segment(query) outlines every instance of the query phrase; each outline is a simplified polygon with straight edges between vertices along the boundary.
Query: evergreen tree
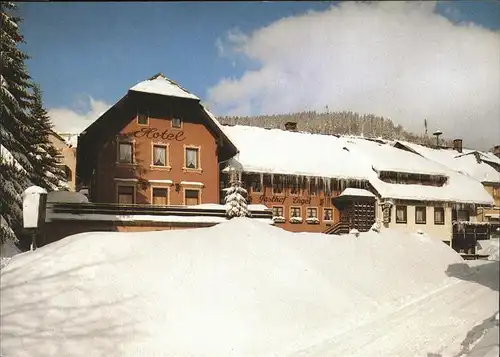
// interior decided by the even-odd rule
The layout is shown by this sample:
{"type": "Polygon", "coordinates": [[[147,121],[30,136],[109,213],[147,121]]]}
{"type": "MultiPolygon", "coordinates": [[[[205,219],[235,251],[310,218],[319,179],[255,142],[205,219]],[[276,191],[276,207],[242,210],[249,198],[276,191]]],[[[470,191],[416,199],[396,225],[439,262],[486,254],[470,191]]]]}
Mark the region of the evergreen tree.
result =
{"type": "Polygon", "coordinates": [[[26,188],[26,179],[27,173],[12,156],[6,148],[2,145],[0,159],[0,195],[1,199],[0,216],[1,225],[0,230],[0,247],[7,240],[18,241],[15,232],[18,232],[22,227],[22,202],[20,193],[26,188]]]}
{"type": "Polygon", "coordinates": [[[233,181],[230,187],[225,190],[226,191],[225,202],[226,214],[229,219],[236,217],[243,217],[250,216],[248,209],[246,200],[247,192],[241,185],[239,181],[233,181]]]}
{"type": "Polygon", "coordinates": [[[50,140],[50,135],[52,135],[52,125],[47,112],[43,107],[42,92],[38,85],[34,85],[33,102],[31,109],[31,114],[35,130],[35,134],[31,137],[30,148],[30,153],[29,157],[33,165],[34,169],[31,181],[36,185],[46,189],[47,191],[55,190],[65,185],[64,172],[56,165],[58,164],[57,157],[59,153],[50,140]]]}
{"type": "Polygon", "coordinates": [[[30,179],[34,169],[27,156],[31,136],[35,133],[29,111],[32,99],[30,78],[24,63],[28,56],[19,50],[18,45],[25,42],[19,32],[18,25],[21,20],[17,17],[12,15],[17,8],[16,4],[9,2],[0,2],[0,10],[2,19],[0,33],[1,37],[0,46],[1,83],[0,98],[0,112],[1,116],[0,129],[0,141],[2,145],[1,152],[0,169],[1,175],[0,179],[1,217],[1,241],[8,239],[14,239],[22,221],[21,193],[31,184],[30,179]]]}

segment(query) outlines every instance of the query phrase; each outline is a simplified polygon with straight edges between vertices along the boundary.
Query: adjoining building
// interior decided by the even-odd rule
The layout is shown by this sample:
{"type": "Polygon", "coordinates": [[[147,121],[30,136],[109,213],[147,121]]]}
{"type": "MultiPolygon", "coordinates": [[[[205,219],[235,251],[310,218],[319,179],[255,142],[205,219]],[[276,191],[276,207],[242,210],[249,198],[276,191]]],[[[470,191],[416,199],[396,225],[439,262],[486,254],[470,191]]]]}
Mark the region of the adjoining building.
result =
{"type": "Polygon", "coordinates": [[[53,131],[49,134],[49,139],[54,147],[58,150],[59,154],[56,158],[58,162],[58,166],[64,171],[67,182],[67,189],[71,191],[75,191],[76,183],[76,148],[71,145],[65,140],[63,136],[53,131]]]}
{"type": "Polygon", "coordinates": [[[442,237],[444,241],[450,242],[452,238],[452,221],[458,215],[475,213],[476,206],[489,206],[494,202],[478,181],[425,158],[396,148],[383,141],[352,137],[295,132],[293,124],[289,123],[286,130],[260,128],[243,126],[225,126],[224,130],[240,151],[234,159],[242,169],[243,181],[249,192],[252,202],[263,204],[273,209],[276,223],[286,229],[294,231],[318,231],[330,233],[347,233],[350,229],[367,230],[377,220],[385,227],[400,229],[420,230],[442,237]]]}
{"type": "Polygon", "coordinates": [[[455,139],[454,144],[452,148],[441,147],[437,148],[401,141],[394,142],[394,146],[400,149],[405,150],[440,164],[452,170],[456,171],[473,178],[482,183],[484,187],[494,200],[494,207],[480,207],[476,212],[462,213],[458,220],[478,222],[500,222],[500,158],[496,156],[493,152],[485,152],[463,148],[463,143],[461,139],[455,139]]]}

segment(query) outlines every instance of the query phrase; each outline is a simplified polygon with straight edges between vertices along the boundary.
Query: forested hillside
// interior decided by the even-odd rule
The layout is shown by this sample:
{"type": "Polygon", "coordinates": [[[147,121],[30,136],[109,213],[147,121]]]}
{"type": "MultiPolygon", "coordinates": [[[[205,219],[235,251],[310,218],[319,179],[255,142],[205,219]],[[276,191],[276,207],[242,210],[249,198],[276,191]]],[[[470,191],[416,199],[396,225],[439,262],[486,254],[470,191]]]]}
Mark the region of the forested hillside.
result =
{"type": "MultiPolygon", "coordinates": [[[[417,143],[434,145],[437,141],[430,131],[428,135],[411,133],[407,131],[400,125],[396,125],[389,119],[373,115],[362,115],[351,111],[347,112],[326,112],[306,111],[297,113],[285,114],[256,116],[250,117],[246,116],[238,117],[234,116],[228,117],[219,117],[218,119],[222,124],[237,125],[247,125],[270,128],[279,128],[283,129],[285,123],[290,121],[297,122],[297,130],[302,131],[326,134],[359,135],[363,135],[366,137],[404,140],[417,143]]],[[[444,140],[440,138],[440,145],[451,145],[451,142],[444,140]]]]}

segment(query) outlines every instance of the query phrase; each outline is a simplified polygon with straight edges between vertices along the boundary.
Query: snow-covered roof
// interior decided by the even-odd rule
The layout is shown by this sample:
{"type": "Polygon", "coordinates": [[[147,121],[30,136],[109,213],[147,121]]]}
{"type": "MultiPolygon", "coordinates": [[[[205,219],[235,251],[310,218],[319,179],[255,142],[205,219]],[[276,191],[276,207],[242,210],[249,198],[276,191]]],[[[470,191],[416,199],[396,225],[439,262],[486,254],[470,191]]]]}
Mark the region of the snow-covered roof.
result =
{"type": "Polygon", "coordinates": [[[448,148],[438,149],[432,148],[417,144],[403,141],[398,141],[398,143],[410,149],[424,157],[445,166],[450,169],[466,174],[481,182],[496,182],[500,183],[500,173],[493,168],[488,162],[500,165],[500,158],[496,157],[493,153],[477,151],[478,150],[463,149],[461,154],[455,150],[448,148]],[[481,162],[477,161],[475,153],[479,156],[481,162]]]}
{"type": "Polygon", "coordinates": [[[391,145],[380,144],[372,141],[361,139],[347,139],[346,144],[350,151],[357,154],[358,162],[364,161],[364,166],[374,168],[368,173],[370,182],[381,197],[408,200],[437,201],[464,203],[471,203],[493,205],[493,199],[480,182],[427,158],[416,155],[410,152],[398,149],[391,145]],[[442,187],[416,184],[403,184],[389,183],[382,181],[374,170],[381,171],[391,171],[401,173],[423,174],[447,177],[446,183],[442,187]]]}
{"type": "Polygon", "coordinates": [[[353,188],[347,188],[342,191],[342,192],[339,196],[339,197],[343,196],[358,197],[374,197],[375,199],[375,195],[371,192],[367,190],[363,189],[353,188]]]}
{"type": "Polygon", "coordinates": [[[141,82],[130,88],[131,91],[149,93],[175,97],[185,98],[199,100],[199,98],[193,94],[189,92],[173,81],[169,79],[162,74],[158,74],[153,77],[147,80],[141,82]]]}
{"type": "Polygon", "coordinates": [[[48,194],[47,198],[47,202],[54,203],[87,203],[89,202],[87,197],[83,194],[79,192],[65,191],[53,191],[48,194]]]}
{"type": "Polygon", "coordinates": [[[471,203],[489,205],[493,204],[493,199],[478,181],[431,160],[397,148],[389,144],[383,144],[357,137],[343,137],[246,126],[224,126],[224,131],[234,142],[241,152],[235,158],[246,172],[297,175],[359,180],[368,180],[381,197],[407,200],[440,201],[462,203],[471,203]],[[379,179],[378,171],[391,171],[401,173],[423,174],[448,178],[446,184],[441,187],[418,185],[387,183],[379,179]]]}
{"type": "Polygon", "coordinates": [[[287,131],[276,129],[269,129],[247,126],[223,126],[224,132],[234,143],[239,150],[236,160],[242,165],[244,171],[248,172],[282,174],[291,174],[320,177],[354,179],[362,180],[367,178],[366,171],[356,161],[356,157],[348,151],[343,149],[343,142],[336,136],[287,131]]]}
{"type": "Polygon", "coordinates": [[[67,145],[74,147],[77,147],[79,133],[58,133],[59,136],[63,138],[67,145]]]}

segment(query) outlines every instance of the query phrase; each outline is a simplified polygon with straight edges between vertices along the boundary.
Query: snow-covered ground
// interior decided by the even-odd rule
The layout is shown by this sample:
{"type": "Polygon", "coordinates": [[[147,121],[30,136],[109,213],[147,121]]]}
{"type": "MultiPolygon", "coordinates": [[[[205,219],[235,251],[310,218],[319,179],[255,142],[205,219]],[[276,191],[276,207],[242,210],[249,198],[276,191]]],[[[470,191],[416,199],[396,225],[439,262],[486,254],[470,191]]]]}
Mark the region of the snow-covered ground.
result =
{"type": "Polygon", "coordinates": [[[500,240],[497,238],[491,238],[493,239],[485,240],[478,240],[477,242],[476,253],[482,255],[488,255],[488,260],[500,260],[500,240]]]}
{"type": "Polygon", "coordinates": [[[85,233],[72,236],[34,251],[17,255],[0,271],[1,305],[1,356],[17,356],[286,356],[458,356],[477,341],[469,337],[468,332],[498,312],[498,262],[485,261],[466,264],[458,254],[439,240],[422,234],[405,235],[390,230],[341,236],[306,233],[292,233],[251,219],[237,218],[209,228],[141,233],[85,233]]]}

